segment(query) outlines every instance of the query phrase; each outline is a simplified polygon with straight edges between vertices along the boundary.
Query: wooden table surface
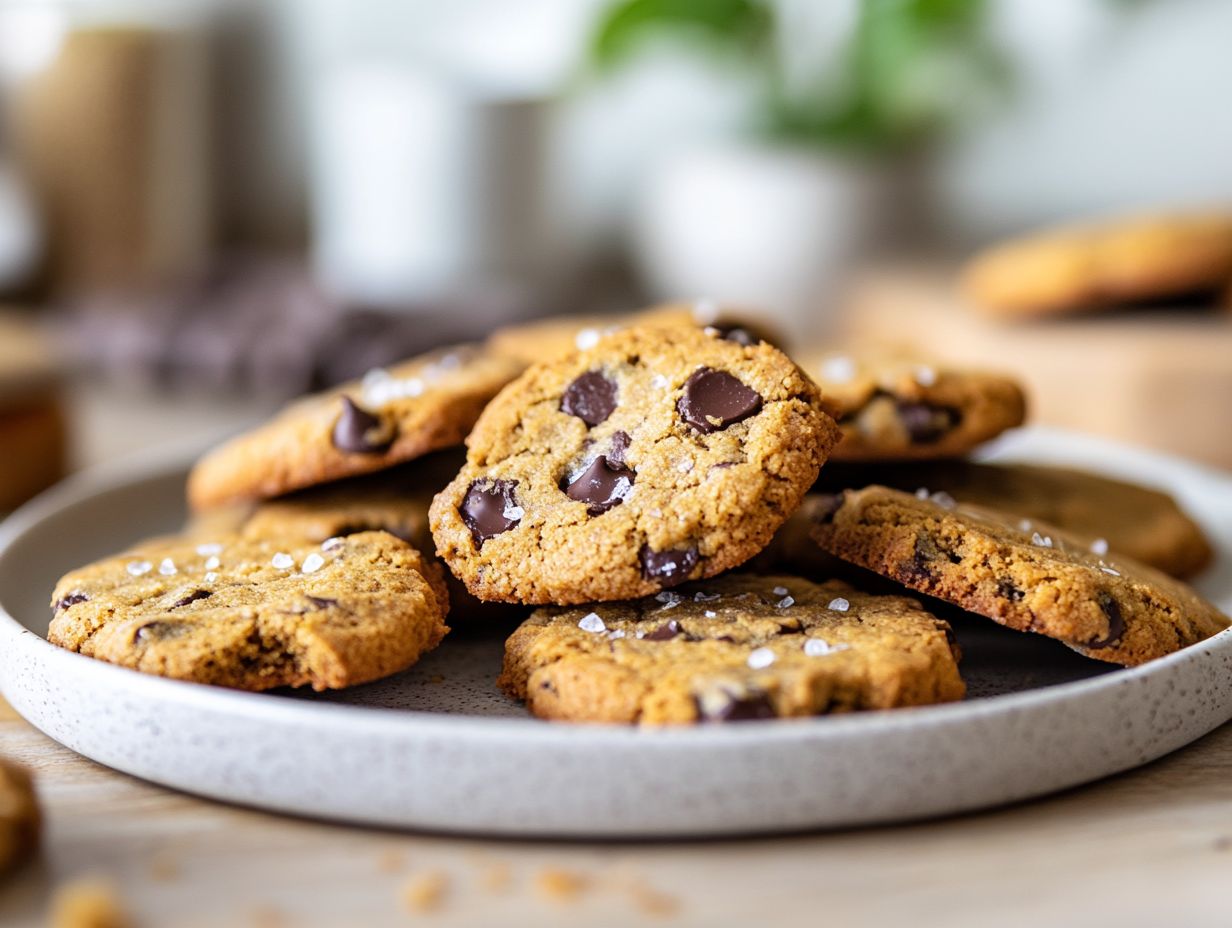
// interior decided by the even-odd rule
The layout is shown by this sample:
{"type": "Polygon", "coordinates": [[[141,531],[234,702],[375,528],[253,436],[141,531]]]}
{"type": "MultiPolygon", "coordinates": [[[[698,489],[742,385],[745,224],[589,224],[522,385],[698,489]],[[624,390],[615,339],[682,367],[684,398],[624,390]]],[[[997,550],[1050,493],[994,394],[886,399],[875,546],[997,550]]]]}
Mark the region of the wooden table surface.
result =
{"type": "MultiPolygon", "coordinates": [[[[1154,765],[1057,796],[995,811],[916,825],[804,835],[682,843],[569,843],[471,839],[378,831],[281,817],[197,799],[107,770],[48,740],[0,702],[0,754],[27,765],[34,772],[46,819],[40,858],[0,883],[0,927],[44,926],[53,892],[88,877],[102,880],[130,912],[134,924],[148,928],[371,926],[400,925],[771,925],[793,923],[834,926],[895,925],[993,926],[1106,925],[1128,928],[1232,926],[1232,724],[1154,765]]],[[[90,424],[97,458],[137,440],[122,433],[135,418],[146,420],[129,402],[120,416],[94,398],[90,424]]],[[[151,415],[162,438],[174,417],[151,415]]]]}

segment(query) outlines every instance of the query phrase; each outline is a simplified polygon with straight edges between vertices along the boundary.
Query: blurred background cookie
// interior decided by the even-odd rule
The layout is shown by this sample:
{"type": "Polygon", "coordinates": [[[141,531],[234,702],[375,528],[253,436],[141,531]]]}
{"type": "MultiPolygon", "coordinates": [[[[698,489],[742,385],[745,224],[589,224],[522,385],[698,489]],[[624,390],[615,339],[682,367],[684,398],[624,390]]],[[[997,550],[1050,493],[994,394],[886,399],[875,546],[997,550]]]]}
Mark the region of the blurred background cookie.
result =
{"type": "Polygon", "coordinates": [[[844,436],[833,454],[834,461],[918,460],[961,456],[1006,430],[1021,425],[1026,417],[1026,402],[1021,388],[1009,377],[944,365],[890,352],[803,352],[797,359],[804,370],[822,389],[824,406],[839,424],[844,436]]]}
{"type": "Polygon", "coordinates": [[[1198,298],[1214,306],[1221,290],[1232,275],[1232,213],[1194,212],[1108,219],[1102,222],[1050,230],[1000,244],[975,256],[963,270],[963,288],[975,307],[988,313],[1006,317],[1024,317],[1097,310],[1154,301],[1198,298]]]}

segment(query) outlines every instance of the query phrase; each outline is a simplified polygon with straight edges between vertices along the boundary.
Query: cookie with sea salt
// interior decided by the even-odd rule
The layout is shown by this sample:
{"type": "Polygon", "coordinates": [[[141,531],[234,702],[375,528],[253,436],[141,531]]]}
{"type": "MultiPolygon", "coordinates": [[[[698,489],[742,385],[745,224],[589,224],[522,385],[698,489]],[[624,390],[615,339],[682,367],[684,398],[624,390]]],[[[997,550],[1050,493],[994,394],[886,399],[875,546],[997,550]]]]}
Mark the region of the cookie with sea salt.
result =
{"type": "Polygon", "coordinates": [[[211,542],[175,537],[156,539],[68,574],[58,582],[52,597],[53,616],[48,637],[53,644],[146,673],[247,690],[309,685],[318,690],[346,687],[383,677],[408,667],[439,642],[448,630],[443,621],[447,607],[427,578],[424,558],[410,545],[386,532],[366,532],[311,545],[229,536],[211,542]]]}
{"type": "Polygon", "coordinates": [[[373,370],[361,380],[295,402],[269,422],[215,449],[198,462],[189,477],[188,496],[192,507],[201,510],[239,501],[269,498],[341,478],[377,471],[462,442],[487,402],[525,366],[470,344],[436,351],[385,369],[373,370]]]}
{"type": "Polygon", "coordinates": [[[605,337],[593,348],[529,370],[489,404],[469,438],[467,465],[435,499],[429,516],[439,555],[479,599],[537,604],[565,604],[637,597],[728,570],[756,554],[800,501],[838,437],[838,429],[822,409],[816,387],[786,356],[765,342],[745,346],[692,327],[632,329],[605,337]]]}
{"type": "MultiPolygon", "coordinates": [[[[1094,553],[1128,557],[1181,579],[1198,574],[1212,559],[1212,549],[1201,527],[1182,509],[1173,497],[1159,490],[1075,469],[1017,463],[978,463],[965,460],[903,464],[853,465],[831,464],[820,476],[816,489],[831,493],[874,483],[912,492],[922,487],[947,493],[958,500],[1016,515],[1028,525],[1033,519],[1056,526],[1094,553]]],[[[801,539],[797,533],[792,539],[793,548],[801,539]]],[[[818,550],[809,539],[803,546],[818,550]]]]}
{"type": "Polygon", "coordinates": [[[1094,552],[1061,530],[1039,522],[1025,522],[990,509],[957,503],[947,494],[922,491],[914,495],[880,486],[845,491],[816,511],[812,537],[825,551],[903,584],[989,618],[1012,629],[1045,634],[1092,658],[1131,667],[1197,643],[1227,628],[1230,620],[1181,582],[1129,559],[1094,552]]]}
{"type": "Polygon", "coordinates": [[[789,717],[928,704],[961,699],[965,690],[957,667],[958,652],[948,625],[905,596],[871,596],[835,580],[818,584],[795,577],[730,574],[634,601],[537,610],[508,640],[500,686],[537,716],[552,720],[668,724],[789,717]]]}
{"type": "Polygon", "coordinates": [[[835,461],[916,460],[960,456],[1006,430],[1022,424],[1026,411],[1024,395],[1016,381],[1001,375],[950,367],[892,354],[829,351],[803,355],[801,366],[822,388],[826,410],[837,420],[844,436],[832,456],[835,461]]]}

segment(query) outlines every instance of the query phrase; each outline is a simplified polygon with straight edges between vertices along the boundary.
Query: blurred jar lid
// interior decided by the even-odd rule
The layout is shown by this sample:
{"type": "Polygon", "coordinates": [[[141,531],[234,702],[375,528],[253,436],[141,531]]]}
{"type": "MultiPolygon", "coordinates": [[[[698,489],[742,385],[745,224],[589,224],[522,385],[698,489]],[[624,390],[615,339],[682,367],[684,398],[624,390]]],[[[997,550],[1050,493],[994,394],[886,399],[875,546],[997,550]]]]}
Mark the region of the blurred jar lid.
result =
{"type": "Polygon", "coordinates": [[[61,384],[63,379],[63,365],[48,338],[28,319],[11,310],[0,309],[0,409],[22,405],[53,390],[61,384]]]}

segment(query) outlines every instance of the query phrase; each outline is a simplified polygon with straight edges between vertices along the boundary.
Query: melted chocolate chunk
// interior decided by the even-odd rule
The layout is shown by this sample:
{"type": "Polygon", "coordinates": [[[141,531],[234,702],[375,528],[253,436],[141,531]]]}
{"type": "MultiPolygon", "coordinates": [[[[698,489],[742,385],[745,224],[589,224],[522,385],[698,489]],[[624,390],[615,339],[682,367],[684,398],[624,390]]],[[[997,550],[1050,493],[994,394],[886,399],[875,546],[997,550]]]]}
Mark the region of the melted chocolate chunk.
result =
{"type": "Polygon", "coordinates": [[[643,640],[659,641],[670,640],[682,634],[682,628],[674,618],[664,623],[654,630],[644,635],[643,640]]]}
{"type": "Polygon", "coordinates": [[[957,424],[960,415],[956,410],[946,407],[935,406],[924,403],[906,402],[897,403],[897,414],[912,442],[916,444],[930,444],[936,442],[957,424]]]}
{"type": "Polygon", "coordinates": [[[726,722],[770,719],[775,717],[773,706],[765,693],[755,692],[741,696],[726,694],[724,698],[715,701],[711,705],[709,700],[696,702],[700,716],[709,721],[721,721],[726,722]]]}
{"type": "Polygon", "coordinates": [[[484,542],[515,527],[521,520],[522,514],[513,493],[518,481],[506,480],[495,480],[487,483],[476,481],[471,484],[459,509],[460,516],[470,530],[476,546],[481,548],[484,542]]]}
{"type": "Polygon", "coordinates": [[[144,624],[134,632],[134,642],[146,642],[166,640],[181,637],[189,631],[189,623],[158,621],[154,621],[144,624]]]}
{"type": "Polygon", "coordinates": [[[617,384],[599,371],[589,371],[575,379],[567,388],[561,401],[561,411],[580,418],[589,426],[593,427],[605,421],[615,409],[617,404],[617,384]]]}
{"type": "Polygon", "coordinates": [[[332,434],[332,442],[339,450],[351,453],[372,454],[381,453],[387,450],[393,442],[393,436],[391,431],[384,429],[380,418],[363,409],[347,396],[341,396],[342,411],[334,427],[332,434]]]}
{"type": "Polygon", "coordinates": [[[631,489],[635,478],[634,471],[601,455],[593,461],[589,467],[563,489],[571,499],[587,503],[589,516],[597,516],[620,504],[631,489]]]}
{"type": "Polygon", "coordinates": [[[625,455],[631,443],[631,438],[627,432],[623,431],[616,431],[611,437],[610,449],[607,455],[608,461],[614,464],[622,465],[626,464],[625,455]]]}
{"type": "Polygon", "coordinates": [[[1008,580],[1003,579],[998,582],[997,589],[997,595],[1011,602],[1019,602],[1023,600],[1024,596],[1024,591],[1008,580]]]}
{"type": "Polygon", "coordinates": [[[676,586],[686,581],[699,560],[699,555],[696,547],[658,552],[653,551],[645,544],[639,553],[643,576],[648,580],[658,581],[661,588],[666,589],[676,586]]]}
{"type": "Polygon", "coordinates": [[[74,592],[67,595],[56,602],[53,607],[54,611],[58,612],[68,608],[73,605],[88,601],[89,597],[85,594],[80,592],[74,592]]]}
{"type": "Polygon", "coordinates": [[[335,607],[339,604],[336,599],[314,596],[305,594],[305,598],[317,609],[326,609],[335,607]]]}
{"type": "Polygon", "coordinates": [[[1090,648],[1104,648],[1118,644],[1125,632],[1125,621],[1119,603],[1107,593],[1101,592],[1096,600],[1108,621],[1108,632],[1105,637],[1087,642],[1086,646],[1090,648]]]}
{"type": "Polygon", "coordinates": [[[762,397],[731,374],[702,366],[693,373],[685,383],[684,394],[678,402],[677,409],[682,418],[699,432],[710,433],[724,429],[755,414],[762,406],[762,397]]]}
{"type": "Polygon", "coordinates": [[[197,589],[184,597],[171,606],[172,609],[178,608],[200,600],[208,598],[213,595],[212,591],[201,589],[197,589]]]}

